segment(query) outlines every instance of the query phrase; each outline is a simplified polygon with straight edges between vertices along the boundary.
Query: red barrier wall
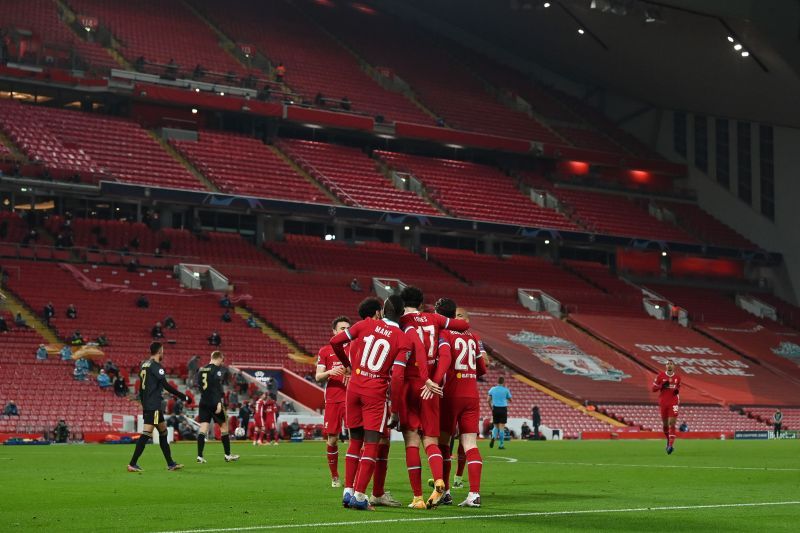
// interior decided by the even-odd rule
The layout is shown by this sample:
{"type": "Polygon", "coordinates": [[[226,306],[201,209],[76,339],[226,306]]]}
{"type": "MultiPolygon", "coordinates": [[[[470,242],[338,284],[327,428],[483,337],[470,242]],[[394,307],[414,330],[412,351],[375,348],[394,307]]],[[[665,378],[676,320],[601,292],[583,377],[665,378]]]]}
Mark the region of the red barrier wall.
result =
{"type": "Polygon", "coordinates": [[[371,132],[374,128],[374,120],[372,117],[327,111],[323,110],[291,106],[287,106],[286,118],[293,121],[310,123],[314,124],[367,131],[371,132]]]}
{"type": "MultiPolygon", "coordinates": [[[[581,432],[581,440],[618,440],[649,439],[664,440],[664,433],[653,431],[633,431],[629,432],[624,431],[620,432],[581,432]]],[[[733,439],[735,433],[731,432],[687,432],[685,433],[678,433],[678,439],[720,439],[724,436],[725,439],[733,439]]]]}
{"type": "Polygon", "coordinates": [[[671,272],[675,275],[689,277],[694,277],[698,276],[703,277],[729,278],[744,279],[744,265],[743,261],[731,259],[713,259],[701,257],[680,255],[673,255],[671,258],[671,272]]]}
{"type": "Polygon", "coordinates": [[[448,143],[480,148],[504,150],[508,151],[526,153],[530,150],[531,146],[530,142],[525,140],[454,130],[440,127],[400,122],[396,122],[395,131],[397,136],[433,140],[448,143]]]}
{"type": "Polygon", "coordinates": [[[320,410],[324,408],[324,389],[304,379],[300,376],[288,370],[282,369],[283,381],[283,385],[281,391],[307,406],[316,410],[320,410]]]}
{"type": "Polygon", "coordinates": [[[651,274],[656,275],[660,274],[661,254],[657,251],[648,251],[630,250],[622,248],[618,248],[616,254],[616,267],[618,271],[625,271],[640,274],[651,274]]]}

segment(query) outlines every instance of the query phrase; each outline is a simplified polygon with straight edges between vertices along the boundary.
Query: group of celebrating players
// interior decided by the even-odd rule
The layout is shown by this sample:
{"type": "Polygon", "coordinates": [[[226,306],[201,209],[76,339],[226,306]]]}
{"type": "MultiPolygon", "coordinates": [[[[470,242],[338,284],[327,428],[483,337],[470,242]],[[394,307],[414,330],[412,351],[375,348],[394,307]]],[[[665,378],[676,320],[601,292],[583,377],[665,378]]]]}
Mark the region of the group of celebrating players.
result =
{"type": "Polygon", "coordinates": [[[346,316],[337,317],[332,324],[334,336],[319,352],[316,378],[326,383],[324,430],[328,440],[327,455],[334,488],[339,486],[337,438],[344,424],[349,430],[350,439],[345,459],[343,506],[359,510],[372,510],[374,506],[401,506],[384,488],[389,450],[389,431],[396,427],[402,432],[405,445],[407,470],[413,498],[408,508],[425,509],[453,503],[449,481],[451,468],[452,438],[458,434],[460,441],[459,457],[463,457],[468,470],[470,491],[460,506],[479,507],[482,460],[477,445],[479,418],[479,397],[477,377],[486,372],[485,353],[479,336],[470,330],[466,312],[448,298],[438,299],[434,313],[422,312],[423,292],[415,287],[409,286],[382,302],[375,298],[367,298],[359,306],[360,321],[352,325],[346,316]],[[420,446],[424,446],[433,480],[433,493],[425,501],[422,490],[420,446]],[[373,486],[370,498],[365,493],[371,480],[373,486]]]}

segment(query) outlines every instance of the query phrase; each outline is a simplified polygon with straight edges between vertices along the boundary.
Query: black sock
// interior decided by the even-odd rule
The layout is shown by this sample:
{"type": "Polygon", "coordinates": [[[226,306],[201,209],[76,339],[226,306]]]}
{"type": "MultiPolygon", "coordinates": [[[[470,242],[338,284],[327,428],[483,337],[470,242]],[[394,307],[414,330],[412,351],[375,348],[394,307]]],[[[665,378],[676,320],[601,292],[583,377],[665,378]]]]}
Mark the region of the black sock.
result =
{"type": "Polygon", "coordinates": [[[141,433],[139,438],[135,446],[135,450],[133,455],[129,464],[132,466],[136,465],[146,446],[150,439],[151,434],[147,433],[141,433]]]}
{"type": "Polygon", "coordinates": [[[197,440],[197,451],[198,457],[203,457],[204,448],[205,444],[205,439],[206,437],[204,433],[198,433],[197,440]]]}
{"type": "Polygon", "coordinates": [[[175,463],[172,458],[169,444],[167,438],[168,433],[165,430],[163,433],[159,432],[159,444],[164,457],[167,462],[168,466],[170,466],[175,463]]]}
{"type": "Polygon", "coordinates": [[[222,445],[223,443],[224,453],[226,456],[231,454],[230,442],[230,438],[229,434],[223,434],[221,437],[222,445]]]}

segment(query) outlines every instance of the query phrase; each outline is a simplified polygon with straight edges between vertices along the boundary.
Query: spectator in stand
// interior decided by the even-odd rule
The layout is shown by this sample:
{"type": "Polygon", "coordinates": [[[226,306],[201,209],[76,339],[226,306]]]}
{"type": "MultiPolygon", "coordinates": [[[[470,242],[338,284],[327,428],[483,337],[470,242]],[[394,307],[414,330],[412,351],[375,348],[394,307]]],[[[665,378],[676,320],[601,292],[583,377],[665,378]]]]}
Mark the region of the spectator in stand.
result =
{"type": "Polygon", "coordinates": [[[22,315],[18,312],[15,317],[15,327],[20,329],[24,329],[28,327],[27,323],[22,315]]]}
{"type": "Polygon", "coordinates": [[[261,91],[258,94],[257,99],[261,101],[269,101],[271,98],[271,88],[269,84],[265,84],[261,91]]]}
{"type": "Polygon", "coordinates": [[[782,427],[782,423],[783,415],[780,409],[777,409],[773,416],[773,420],[774,434],[775,438],[780,438],[781,431],[782,427]]]}
{"type": "Polygon", "coordinates": [[[232,320],[229,309],[226,309],[221,317],[222,322],[230,323],[232,320]]]}
{"type": "Polygon", "coordinates": [[[54,437],[56,443],[67,443],[69,436],[69,430],[68,426],[62,417],[54,429],[54,437]]]}
{"type": "Polygon", "coordinates": [[[258,325],[255,318],[253,314],[250,314],[247,320],[247,323],[248,327],[252,328],[256,328],[259,326],[258,325]]]}
{"type": "Polygon", "coordinates": [[[3,416],[14,416],[18,417],[20,416],[18,407],[14,401],[15,400],[9,400],[5,406],[3,412],[3,416]]]}
{"type": "Polygon", "coordinates": [[[275,69],[275,80],[279,83],[283,83],[285,78],[286,72],[286,68],[281,61],[279,63],[275,69]]]}
{"type": "Polygon", "coordinates": [[[351,110],[351,102],[347,96],[345,96],[341,99],[340,104],[340,106],[342,110],[349,111],[351,110]]]}
{"type": "Polygon", "coordinates": [[[36,359],[39,360],[46,360],[48,357],[48,352],[46,347],[44,344],[40,344],[36,352],[36,359]]]}
{"type": "Polygon", "coordinates": [[[66,310],[66,314],[67,318],[72,319],[76,319],[77,317],[77,310],[74,304],[70,304],[67,308],[66,310]]]}
{"type": "Polygon", "coordinates": [[[154,251],[154,256],[158,258],[162,257],[162,255],[161,251],[157,246],[154,251]]]}
{"type": "Polygon", "coordinates": [[[73,378],[79,381],[84,381],[87,379],[89,370],[88,367],[88,362],[84,358],[76,359],[73,374],[73,378]]]}
{"type": "Polygon", "coordinates": [[[114,387],[114,392],[116,396],[121,397],[126,397],[129,391],[128,386],[124,378],[119,374],[114,381],[113,385],[114,387]]]}
{"type": "Polygon", "coordinates": [[[208,337],[208,341],[209,345],[216,346],[220,346],[222,341],[221,337],[217,331],[215,331],[208,337]]]}
{"type": "Polygon", "coordinates": [[[104,347],[109,345],[109,342],[105,334],[106,333],[101,333],[96,339],[95,343],[99,346],[104,347]]]}
{"type": "Polygon", "coordinates": [[[325,99],[324,95],[320,92],[318,92],[315,96],[314,101],[314,105],[318,107],[324,107],[325,105],[325,99]]]}
{"type": "Polygon", "coordinates": [[[143,72],[144,70],[145,64],[146,62],[144,56],[140,56],[135,60],[134,65],[135,70],[139,72],[143,72]]]}
{"type": "Polygon", "coordinates": [[[445,126],[445,122],[443,118],[439,117],[437,117],[436,121],[436,125],[439,127],[443,127],[445,126]]]}
{"type": "Polygon", "coordinates": [[[60,351],[60,356],[61,360],[71,360],[72,358],[72,351],[70,347],[70,346],[65,344],[60,351]]]}
{"type": "Polygon", "coordinates": [[[184,403],[180,398],[176,398],[175,402],[173,406],[173,413],[176,415],[182,415],[184,412],[185,408],[184,403]]]}
{"type": "Polygon", "coordinates": [[[9,328],[7,323],[5,319],[1,314],[0,316],[0,332],[4,333],[9,331],[9,328]]]}
{"type": "Polygon", "coordinates": [[[112,386],[112,382],[110,376],[106,373],[105,369],[101,369],[97,377],[97,381],[98,385],[101,389],[105,389],[112,386]]]}
{"type": "Polygon", "coordinates": [[[134,258],[128,263],[127,267],[127,271],[131,273],[135,273],[138,272],[139,264],[138,259],[134,258]]]}
{"type": "Polygon", "coordinates": [[[228,295],[226,294],[220,299],[220,303],[221,307],[226,308],[230,308],[231,306],[231,301],[228,295]]]}
{"type": "Polygon", "coordinates": [[[239,404],[239,396],[235,390],[236,389],[234,389],[230,391],[228,399],[228,406],[231,408],[236,408],[239,404]]]}
{"type": "Polygon", "coordinates": [[[141,294],[137,300],[136,305],[139,308],[149,308],[149,301],[145,295],[141,294]]]}
{"type": "Polygon", "coordinates": [[[686,421],[683,421],[680,426],[679,429],[680,432],[687,432],[690,430],[686,421]]]}
{"type": "Polygon", "coordinates": [[[205,75],[205,71],[204,70],[200,64],[197,64],[194,69],[193,72],[192,77],[194,80],[198,80],[202,79],[205,75]]]}
{"type": "Polygon", "coordinates": [[[272,377],[268,377],[265,384],[268,392],[271,396],[277,396],[278,386],[277,381],[272,377]]]}
{"type": "Polygon", "coordinates": [[[105,363],[103,368],[107,374],[111,377],[115,377],[119,375],[119,368],[109,359],[105,363]]]}
{"type": "Polygon", "coordinates": [[[151,337],[154,339],[159,339],[164,338],[164,336],[161,322],[157,322],[151,329],[151,337]]]}
{"type": "Polygon", "coordinates": [[[176,329],[176,323],[172,317],[171,316],[167,316],[164,321],[164,327],[167,329],[176,329]]]}
{"type": "Polygon", "coordinates": [[[533,436],[533,438],[539,440],[539,427],[541,424],[541,415],[538,406],[533,406],[532,411],[533,436]]]}
{"type": "Polygon", "coordinates": [[[193,427],[189,423],[185,416],[180,416],[178,424],[177,429],[180,436],[181,440],[197,440],[197,434],[193,427]]]}
{"type": "Polygon", "coordinates": [[[76,330],[70,339],[70,344],[74,346],[81,346],[85,344],[86,343],[84,338],[79,330],[76,330]]]}
{"type": "Polygon", "coordinates": [[[250,407],[249,402],[244,401],[239,409],[238,415],[241,427],[245,428],[246,433],[247,432],[250,419],[252,415],[252,411],[250,407]]]}
{"type": "Polygon", "coordinates": [[[195,377],[197,372],[199,368],[199,358],[197,355],[193,355],[187,363],[187,384],[190,384],[190,386],[195,383],[195,377]]]}
{"type": "Polygon", "coordinates": [[[296,437],[302,438],[303,434],[302,436],[300,425],[299,422],[297,418],[295,418],[289,426],[289,429],[291,433],[291,437],[295,438],[296,437]]]}
{"type": "Polygon", "coordinates": [[[527,421],[523,421],[521,428],[521,438],[525,440],[529,440],[531,437],[531,429],[529,425],[528,426],[527,421]]]}
{"type": "Polygon", "coordinates": [[[51,301],[48,304],[44,306],[43,311],[43,317],[47,325],[49,325],[50,319],[55,316],[55,309],[51,301]]]}
{"type": "Polygon", "coordinates": [[[178,66],[174,59],[171,57],[165,69],[165,76],[167,79],[174,80],[177,78],[178,70],[178,66]]]}
{"type": "MultiPolygon", "coordinates": [[[[236,386],[238,387],[239,393],[243,395],[247,394],[248,388],[248,382],[243,372],[239,372],[236,376],[236,386]]],[[[272,378],[267,378],[270,379],[272,378]]]]}
{"type": "Polygon", "coordinates": [[[357,292],[362,292],[363,290],[357,278],[353,278],[350,284],[350,287],[352,291],[357,292]]]}

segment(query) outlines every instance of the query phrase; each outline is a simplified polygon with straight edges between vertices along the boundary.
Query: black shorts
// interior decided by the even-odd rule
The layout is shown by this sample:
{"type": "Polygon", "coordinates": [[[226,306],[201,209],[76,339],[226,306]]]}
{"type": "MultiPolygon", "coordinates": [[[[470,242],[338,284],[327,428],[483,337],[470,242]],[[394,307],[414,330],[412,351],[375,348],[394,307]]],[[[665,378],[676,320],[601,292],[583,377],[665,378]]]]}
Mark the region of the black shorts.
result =
{"type": "Polygon", "coordinates": [[[492,410],[492,424],[507,424],[507,407],[494,407],[492,410]]]}
{"type": "Polygon", "coordinates": [[[166,421],[163,412],[159,409],[157,410],[143,410],[143,423],[149,425],[157,425],[166,421]]]}
{"type": "Polygon", "coordinates": [[[200,404],[198,411],[198,421],[201,423],[209,423],[212,419],[218,424],[224,424],[227,420],[227,413],[224,405],[220,412],[221,413],[216,413],[216,406],[211,406],[200,404]]]}
{"type": "Polygon", "coordinates": [[[777,431],[781,431],[782,427],[782,423],[775,423],[774,426],[774,430],[777,431]]]}

